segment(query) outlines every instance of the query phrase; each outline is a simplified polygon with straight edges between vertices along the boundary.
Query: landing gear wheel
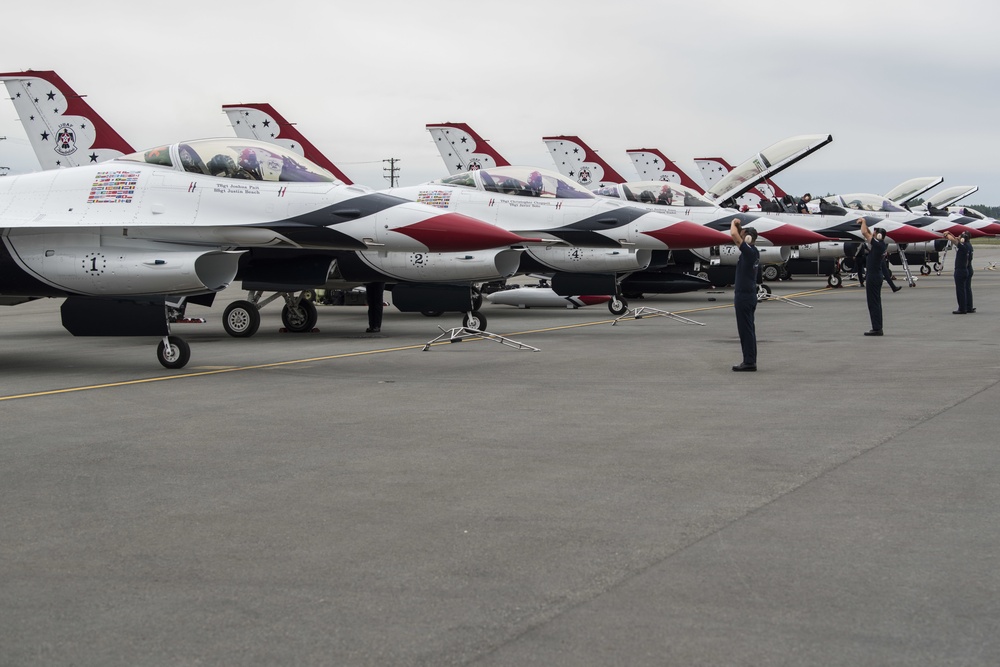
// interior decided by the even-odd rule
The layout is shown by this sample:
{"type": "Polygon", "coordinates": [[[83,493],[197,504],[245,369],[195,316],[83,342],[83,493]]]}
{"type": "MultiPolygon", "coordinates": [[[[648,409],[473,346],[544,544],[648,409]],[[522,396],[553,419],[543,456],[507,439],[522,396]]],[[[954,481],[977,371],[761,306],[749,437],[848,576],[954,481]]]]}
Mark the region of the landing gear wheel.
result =
{"type": "Polygon", "coordinates": [[[250,337],[254,335],[260,326],[260,316],[258,308],[252,302],[244,300],[233,301],[225,310],[223,318],[223,326],[228,335],[235,337],[250,337]]]}
{"type": "Polygon", "coordinates": [[[619,296],[613,296],[611,300],[608,303],[608,308],[611,314],[618,316],[625,314],[628,310],[628,304],[626,300],[619,296]]]}
{"type": "Polygon", "coordinates": [[[709,275],[707,271],[700,271],[695,274],[695,276],[704,280],[708,280],[709,279],[709,275]]]}
{"type": "Polygon", "coordinates": [[[427,317],[440,317],[443,313],[443,311],[424,310],[426,311],[421,311],[421,314],[427,317]]]}
{"type": "Polygon", "coordinates": [[[762,275],[763,279],[771,281],[777,280],[780,276],[780,272],[779,268],[775,265],[765,265],[762,269],[762,275]]]}
{"type": "Polygon", "coordinates": [[[487,323],[487,318],[478,311],[472,311],[472,312],[464,314],[463,321],[463,326],[467,328],[479,331],[485,330],[487,323]]]}
{"type": "Polygon", "coordinates": [[[474,311],[482,308],[483,302],[483,296],[481,292],[478,288],[473,287],[471,290],[472,298],[472,307],[474,311]]]}
{"type": "Polygon", "coordinates": [[[302,299],[294,306],[285,305],[282,310],[281,315],[282,322],[285,328],[289,331],[295,333],[309,332],[314,328],[318,320],[318,315],[316,307],[312,302],[302,299]]]}
{"type": "Polygon", "coordinates": [[[836,274],[832,274],[828,276],[828,286],[834,288],[838,288],[842,286],[842,279],[840,275],[836,274]]]}
{"type": "Polygon", "coordinates": [[[943,263],[939,262],[938,262],[933,265],[933,270],[938,273],[940,273],[943,269],[943,263]]]}
{"type": "Polygon", "coordinates": [[[158,346],[157,353],[157,358],[161,365],[169,369],[179,369],[184,367],[188,362],[190,358],[190,347],[182,338],[175,336],[168,336],[165,340],[161,340],[158,346]]]}
{"type": "Polygon", "coordinates": [[[930,274],[931,272],[931,268],[929,265],[925,264],[920,267],[920,274],[925,276],[930,274]]]}
{"type": "Polygon", "coordinates": [[[761,283],[758,287],[758,292],[765,295],[772,295],[772,290],[769,285],[761,283]]]}

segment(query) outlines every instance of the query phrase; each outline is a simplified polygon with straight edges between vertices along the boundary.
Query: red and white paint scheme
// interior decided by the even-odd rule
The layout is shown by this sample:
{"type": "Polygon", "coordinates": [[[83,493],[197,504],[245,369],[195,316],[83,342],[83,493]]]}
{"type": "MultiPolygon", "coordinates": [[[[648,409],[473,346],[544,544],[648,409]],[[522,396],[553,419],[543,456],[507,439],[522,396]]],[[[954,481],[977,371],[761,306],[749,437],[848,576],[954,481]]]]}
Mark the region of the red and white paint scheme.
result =
{"type": "Polygon", "coordinates": [[[24,72],[2,73],[0,78],[5,84],[34,151],[43,170],[71,167],[98,163],[134,152],[133,148],[89,106],[87,102],[53,71],[29,71],[24,72]]]}
{"type": "Polygon", "coordinates": [[[240,137],[260,140],[282,146],[307,158],[328,170],[342,182],[348,185],[353,185],[353,181],[298,131],[296,127],[282,116],[268,103],[252,103],[250,104],[227,104],[222,107],[236,133],[240,137]]]}
{"type": "MultiPolygon", "coordinates": [[[[561,173],[588,187],[580,179],[582,174],[592,169],[601,174],[603,184],[592,188],[596,194],[621,200],[651,211],[657,211],[674,216],[682,216],[694,222],[727,234],[732,220],[737,217],[744,227],[757,229],[763,245],[795,245],[822,242],[828,238],[801,226],[721,207],[701,194],[692,180],[670,161],[671,168],[659,171],[659,178],[628,183],[590,147],[575,135],[543,138],[561,173]]],[[[666,159],[654,149],[638,149],[629,153],[639,155],[643,163],[666,159]]],[[[705,259],[711,254],[706,247],[697,253],[705,259]]]]}
{"type": "Polygon", "coordinates": [[[661,181],[682,185],[700,194],[704,194],[704,189],[684,171],[658,149],[652,148],[641,148],[626,151],[642,181],[661,181]]]}
{"type": "Polygon", "coordinates": [[[498,153],[492,146],[465,123],[440,123],[426,125],[444,161],[450,175],[468,171],[501,166],[510,166],[509,162],[498,153]]]}
{"type": "MultiPolygon", "coordinates": [[[[239,268],[241,254],[251,249],[346,251],[371,250],[420,254],[516,247],[533,240],[456,213],[343,184],[328,171],[286,148],[251,140],[211,139],[172,144],[92,163],[0,179],[0,265],[6,267],[0,278],[0,302],[8,306],[43,297],[68,297],[63,310],[63,325],[75,335],[160,335],[159,361],[165,366],[178,369],[187,363],[190,351],[182,340],[170,335],[166,300],[196,297],[203,301],[232,282],[239,268]]],[[[74,95],[54,88],[62,80],[53,75],[42,79],[29,72],[4,76],[8,88],[26,90],[43,81],[53,87],[44,97],[71,99],[74,95]]],[[[110,146],[101,133],[111,128],[79,100],[74,112],[87,113],[79,129],[98,128],[91,141],[92,146],[110,146]]],[[[27,128],[38,118],[22,117],[27,128]]],[[[316,268],[325,275],[330,266],[316,268]]]]}

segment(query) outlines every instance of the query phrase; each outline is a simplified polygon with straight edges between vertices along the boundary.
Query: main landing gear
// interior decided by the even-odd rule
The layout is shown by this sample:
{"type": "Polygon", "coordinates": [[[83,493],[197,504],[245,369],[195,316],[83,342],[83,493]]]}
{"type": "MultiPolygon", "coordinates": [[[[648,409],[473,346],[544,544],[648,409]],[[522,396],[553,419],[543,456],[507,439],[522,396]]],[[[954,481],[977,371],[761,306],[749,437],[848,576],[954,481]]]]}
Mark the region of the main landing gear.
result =
{"type": "Polygon", "coordinates": [[[263,291],[251,291],[247,300],[233,301],[224,311],[223,326],[228,335],[239,338],[248,338],[256,333],[260,324],[260,309],[278,298],[284,298],[285,304],[282,309],[281,316],[285,330],[294,333],[310,332],[314,329],[318,319],[318,313],[314,302],[308,298],[312,291],[306,290],[299,293],[287,292],[276,293],[262,300],[263,291]]]}

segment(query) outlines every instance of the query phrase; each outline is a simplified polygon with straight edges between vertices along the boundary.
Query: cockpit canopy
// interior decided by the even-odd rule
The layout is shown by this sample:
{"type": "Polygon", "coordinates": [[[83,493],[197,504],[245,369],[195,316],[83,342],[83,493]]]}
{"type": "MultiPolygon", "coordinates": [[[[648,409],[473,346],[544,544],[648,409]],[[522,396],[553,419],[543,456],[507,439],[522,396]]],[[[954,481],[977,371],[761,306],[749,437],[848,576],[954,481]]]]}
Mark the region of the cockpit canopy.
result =
{"type": "Polygon", "coordinates": [[[884,194],[886,198],[898,204],[905,204],[928,190],[942,183],[944,179],[941,177],[917,177],[903,182],[884,194]]]}
{"type": "Polygon", "coordinates": [[[582,199],[595,197],[590,191],[554,172],[530,167],[506,166],[463,172],[438,180],[437,183],[482,189],[488,192],[518,196],[567,199],[571,198],[582,199]]]}
{"type": "Polygon", "coordinates": [[[594,191],[596,195],[623,198],[629,201],[646,204],[655,204],[689,208],[694,207],[710,207],[715,208],[716,204],[690,188],[676,183],[661,181],[640,181],[602,187],[594,191]]]}
{"type": "Polygon", "coordinates": [[[877,212],[875,211],[888,212],[904,212],[908,210],[880,195],[864,193],[858,193],[854,194],[825,196],[824,198],[847,208],[856,210],[877,212]]]}
{"type": "Polygon", "coordinates": [[[182,169],[187,172],[233,179],[278,182],[337,182],[330,172],[292,151],[279,146],[263,142],[241,139],[206,139],[162,146],[124,156],[118,160],[141,162],[182,169]]]}
{"type": "Polygon", "coordinates": [[[926,202],[928,207],[941,208],[947,207],[968,196],[978,191],[978,186],[971,186],[959,185],[946,188],[929,197],[926,202]]]}
{"type": "Polygon", "coordinates": [[[775,143],[731,170],[728,174],[713,185],[706,193],[709,199],[721,201],[737,197],[765,179],[771,177],[832,141],[832,135],[802,135],[791,137],[775,143]]]}

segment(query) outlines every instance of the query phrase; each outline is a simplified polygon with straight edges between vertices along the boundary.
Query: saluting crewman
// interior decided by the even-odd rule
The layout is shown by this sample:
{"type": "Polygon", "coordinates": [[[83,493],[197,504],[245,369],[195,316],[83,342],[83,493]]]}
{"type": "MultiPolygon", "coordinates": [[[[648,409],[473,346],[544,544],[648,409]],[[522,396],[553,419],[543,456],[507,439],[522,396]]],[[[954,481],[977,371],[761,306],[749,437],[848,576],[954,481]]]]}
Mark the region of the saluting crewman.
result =
{"type": "Polygon", "coordinates": [[[867,336],[883,336],[883,324],[881,300],[881,291],[883,280],[882,264],[888,247],[885,238],[885,230],[880,227],[874,228],[874,234],[868,227],[864,217],[858,219],[863,236],[870,246],[866,267],[866,289],[867,301],[871,322],[871,329],[863,334],[867,336]]]}
{"type": "Polygon", "coordinates": [[[956,250],[954,276],[958,306],[958,310],[953,311],[953,314],[964,314],[977,312],[973,305],[971,283],[973,272],[972,262],[973,258],[973,247],[971,241],[971,234],[966,230],[957,238],[946,230],[943,235],[954,245],[956,250]]]}
{"type": "Polygon", "coordinates": [[[734,243],[739,247],[740,255],[736,269],[734,288],[734,307],[742,350],[743,362],[731,368],[735,372],[757,371],[757,348],[755,332],[755,311],[757,303],[757,276],[759,268],[760,251],[754,246],[758,233],[756,229],[750,228],[744,230],[738,218],[731,221],[730,233],[734,243]]]}

